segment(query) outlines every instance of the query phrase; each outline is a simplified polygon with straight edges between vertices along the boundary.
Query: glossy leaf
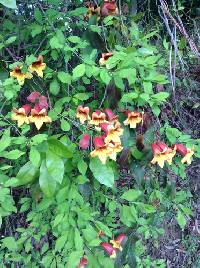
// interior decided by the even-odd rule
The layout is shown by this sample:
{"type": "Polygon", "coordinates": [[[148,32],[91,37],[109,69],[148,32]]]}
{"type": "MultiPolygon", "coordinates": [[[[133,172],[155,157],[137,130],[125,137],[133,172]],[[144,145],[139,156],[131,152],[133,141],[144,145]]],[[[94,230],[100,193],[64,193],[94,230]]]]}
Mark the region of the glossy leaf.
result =
{"type": "Polygon", "coordinates": [[[56,190],[56,181],[49,173],[46,166],[46,162],[47,161],[43,160],[40,168],[40,172],[39,183],[42,190],[47,197],[50,198],[53,196],[56,190]]]}
{"type": "Polygon", "coordinates": [[[96,180],[97,180],[102,184],[106,185],[108,187],[114,187],[114,173],[111,167],[105,164],[102,164],[100,160],[97,158],[92,158],[90,161],[90,166],[89,164],[90,169],[92,172],[96,180]]]}

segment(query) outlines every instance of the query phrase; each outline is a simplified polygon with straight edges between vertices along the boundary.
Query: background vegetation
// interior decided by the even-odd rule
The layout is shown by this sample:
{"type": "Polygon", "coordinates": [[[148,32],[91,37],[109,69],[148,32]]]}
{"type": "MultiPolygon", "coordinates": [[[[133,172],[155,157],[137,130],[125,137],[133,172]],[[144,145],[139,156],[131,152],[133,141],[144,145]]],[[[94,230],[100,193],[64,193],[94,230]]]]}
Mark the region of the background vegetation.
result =
{"type": "Polygon", "coordinates": [[[1,226],[0,249],[0,267],[83,267],[126,267],[200,267],[199,246],[200,226],[199,212],[200,142],[200,104],[199,87],[200,83],[199,20],[200,8],[197,1],[158,1],[154,0],[142,1],[116,1],[116,8],[112,14],[108,14],[104,1],[86,1],[32,0],[28,1],[0,0],[0,222],[1,226]],[[120,137],[120,148],[115,162],[112,157],[103,164],[98,157],[92,157],[91,152],[98,148],[93,138],[103,133],[99,125],[93,126],[88,119],[82,124],[77,115],[79,106],[89,107],[91,118],[94,111],[111,112],[118,117],[123,133],[120,137]],[[167,160],[163,168],[151,162],[156,153],[150,147],[157,142],[162,142],[172,149],[174,144],[181,144],[194,151],[192,164],[182,163],[182,156],[177,153],[171,164],[167,160]],[[142,119],[133,130],[124,123],[130,111],[135,111],[142,119]],[[35,108],[35,114],[25,114],[18,121],[19,107],[35,108]],[[35,61],[42,68],[39,72],[34,72],[35,61]],[[106,60],[101,53],[114,53],[106,60]],[[43,55],[43,61],[37,61],[39,55],[43,55]],[[18,65],[17,75],[12,73],[18,65]],[[111,239],[120,242],[112,245],[111,239]],[[43,108],[44,114],[37,115],[43,108]],[[101,12],[94,10],[101,7],[101,12]],[[117,258],[112,258],[115,252],[117,258]]]}

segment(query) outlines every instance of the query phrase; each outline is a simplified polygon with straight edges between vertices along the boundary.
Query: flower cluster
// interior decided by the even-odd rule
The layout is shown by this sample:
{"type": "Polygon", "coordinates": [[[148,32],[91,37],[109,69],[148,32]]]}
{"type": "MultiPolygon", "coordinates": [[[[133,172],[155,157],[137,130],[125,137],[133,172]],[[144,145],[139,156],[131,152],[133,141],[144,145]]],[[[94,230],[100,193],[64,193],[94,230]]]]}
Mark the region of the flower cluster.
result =
{"type": "Polygon", "coordinates": [[[184,163],[191,164],[191,157],[193,156],[194,152],[192,149],[188,148],[187,148],[182,144],[175,144],[171,147],[173,148],[167,146],[165,143],[159,142],[157,142],[152,144],[152,149],[154,157],[153,158],[151,162],[152,164],[156,164],[156,163],[162,168],[164,167],[164,163],[166,162],[170,165],[172,164],[172,160],[175,156],[177,152],[183,157],[181,161],[184,165],[184,163]]]}
{"type": "Polygon", "coordinates": [[[123,233],[122,233],[118,235],[116,239],[110,240],[110,243],[106,242],[102,242],[101,241],[100,246],[104,248],[105,252],[111,257],[109,258],[116,258],[118,249],[120,251],[122,251],[123,250],[122,245],[122,243],[126,237],[127,236],[123,233]]]}
{"type": "Polygon", "coordinates": [[[20,127],[25,123],[27,124],[34,123],[36,127],[38,130],[42,127],[43,123],[51,123],[52,121],[50,117],[47,114],[48,105],[47,98],[36,91],[37,92],[32,92],[27,98],[28,104],[23,105],[21,108],[17,109],[15,108],[13,109],[12,120],[18,122],[18,127],[20,127]]]}
{"type": "MultiPolygon", "coordinates": [[[[97,136],[93,138],[94,150],[90,153],[91,157],[98,157],[103,164],[105,164],[108,158],[112,159],[112,160],[116,161],[117,152],[118,153],[122,151],[121,141],[120,138],[123,134],[123,130],[117,116],[113,113],[111,109],[107,109],[103,112],[97,110],[91,114],[91,118],[89,114],[90,111],[88,107],[78,106],[76,116],[80,121],[83,125],[87,120],[89,125],[93,125],[96,129],[103,132],[101,136],[97,136]]],[[[90,139],[90,135],[86,133],[83,136],[79,144],[82,149],[87,149],[89,145],[90,139]]]]}
{"type": "Polygon", "coordinates": [[[14,67],[14,69],[10,72],[10,76],[16,78],[19,84],[19,85],[23,85],[25,81],[25,79],[31,79],[33,77],[32,74],[32,73],[36,72],[39,77],[43,78],[43,71],[46,67],[46,65],[43,61],[43,56],[41,55],[39,55],[36,61],[33,62],[28,68],[29,72],[23,73],[22,70],[23,67],[22,66],[18,66],[14,67]]]}

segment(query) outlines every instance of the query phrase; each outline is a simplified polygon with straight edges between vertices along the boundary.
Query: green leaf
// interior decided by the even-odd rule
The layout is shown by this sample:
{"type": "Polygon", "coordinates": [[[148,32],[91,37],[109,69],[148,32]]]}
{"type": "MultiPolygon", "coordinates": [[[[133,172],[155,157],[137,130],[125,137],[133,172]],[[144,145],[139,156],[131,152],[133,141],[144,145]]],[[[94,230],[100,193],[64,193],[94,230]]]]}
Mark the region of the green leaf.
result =
{"type": "Polygon", "coordinates": [[[19,172],[18,172],[16,177],[19,183],[18,184],[18,185],[22,185],[30,183],[34,181],[34,179],[36,179],[38,175],[39,170],[34,166],[33,166],[31,162],[27,162],[25,165],[20,168],[19,172]]]}
{"type": "Polygon", "coordinates": [[[129,84],[130,85],[134,84],[136,80],[136,69],[132,68],[134,69],[123,69],[119,71],[119,76],[122,78],[126,78],[128,80],[129,84]]]}
{"type": "Polygon", "coordinates": [[[4,151],[11,143],[10,133],[10,129],[9,128],[5,130],[2,137],[0,141],[0,152],[4,151]]]}
{"type": "Polygon", "coordinates": [[[52,152],[51,151],[47,151],[46,156],[46,165],[48,172],[52,178],[54,180],[61,184],[63,179],[64,173],[64,163],[62,159],[58,156],[52,152]]]}
{"type": "Polygon", "coordinates": [[[79,230],[76,228],[74,234],[74,241],[76,251],[77,250],[81,250],[79,251],[83,250],[83,239],[80,234],[79,230]]]}
{"type": "Polygon", "coordinates": [[[62,234],[56,241],[55,248],[55,250],[60,252],[63,248],[65,244],[67,241],[68,237],[68,233],[64,233],[66,234],[62,234]]]}
{"type": "Polygon", "coordinates": [[[83,252],[81,251],[73,251],[69,256],[66,268],[76,268],[78,265],[80,261],[80,259],[82,256],[83,252]]]}
{"type": "Polygon", "coordinates": [[[111,167],[105,164],[102,164],[100,160],[97,158],[92,158],[90,161],[90,166],[89,164],[90,169],[92,172],[95,178],[96,179],[102,184],[106,185],[108,187],[114,187],[114,173],[111,167]]]}
{"type": "Polygon", "coordinates": [[[122,195],[121,198],[130,202],[132,202],[138,199],[142,194],[143,193],[139,190],[135,189],[131,189],[129,190],[122,195]]]}
{"type": "Polygon", "coordinates": [[[81,174],[84,175],[86,174],[87,168],[88,167],[86,163],[81,159],[78,163],[78,169],[81,174]]]}
{"type": "Polygon", "coordinates": [[[66,73],[62,71],[58,72],[58,79],[63,83],[67,84],[71,84],[71,78],[70,74],[66,73]]]}
{"type": "Polygon", "coordinates": [[[34,24],[30,27],[32,28],[31,34],[33,38],[34,37],[42,32],[43,29],[42,26],[41,26],[38,24],[34,24]]]}
{"type": "Polygon", "coordinates": [[[39,134],[35,135],[33,138],[32,136],[31,143],[33,145],[37,145],[41,143],[46,140],[47,140],[47,137],[49,137],[45,134],[39,134]]]}
{"type": "Polygon", "coordinates": [[[82,41],[82,39],[80,37],[76,36],[71,36],[67,38],[69,39],[68,40],[73,43],[81,43],[82,41]]]}
{"type": "Polygon", "coordinates": [[[34,146],[32,146],[30,152],[29,158],[31,163],[36,167],[39,167],[40,163],[40,154],[36,149],[34,146]]]}
{"type": "Polygon", "coordinates": [[[41,23],[43,18],[42,14],[39,8],[35,8],[34,11],[34,17],[36,21],[41,23]]]}
{"type": "Polygon", "coordinates": [[[43,160],[40,168],[40,172],[39,183],[42,190],[47,197],[50,198],[54,195],[56,188],[56,180],[53,179],[55,178],[52,178],[47,169],[45,160],[43,160]]]}
{"type": "Polygon", "coordinates": [[[176,218],[177,221],[181,229],[184,230],[185,227],[187,222],[186,219],[186,218],[183,213],[179,210],[178,211],[176,218]]]}
{"type": "Polygon", "coordinates": [[[55,154],[61,157],[66,158],[71,158],[73,156],[72,153],[68,147],[58,140],[53,138],[52,138],[48,140],[49,150],[53,152],[55,154]]]}
{"type": "Polygon", "coordinates": [[[169,93],[167,92],[160,92],[158,93],[151,96],[151,97],[161,102],[165,101],[169,96],[169,93]]]}
{"type": "Polygon", "coordinates": [[[14,43],[17,38],[17,36],[11,36],[13,37],[9,37],[5,42],[6,46],[7,45],[14,43]]]}
{"type": "Polygon", "coordinates": [[[17,8],[16,4],[16,0],[0,0],[0,4],[2,4],[7,7],[9,8],[16,9],[17,8]]]}
{"type": "Polygon", "coordinates": [[[2,241],[4,248],[5,246],[8,250],[12,251],[16,251],[17,249],[17,243],[14,238],[15,237],[6,237],[2,239],[1,238],[1,243],[2,241]]]}
{"type": "Polygon", "coordinates": [[[111,80],[111,77],[107,69],[102,69],[100,72],[100,77],[103,82],[107,85],[108,85],[111,80]]]}
{"type": "Polygon", "coordinates": [[[79,64],[81,65],[77,65],[73,70],[73,79],[76,79],[81,77],[85,74],[86,68],[85,64],[79,64]]]}
{"type": "Polygon", "coordinates": [[[58,36],[55,36],[51,38],[49,42],[52,49],[59,49],[63,48],[64,44],[60,41],[58,36]]]}
{"type": "Polygon", "coordinates": [[[132,103],[134,99],[137,99],[138,97],[138,93],[134,92],[130,92],[132,93],[127,93],[123,95],[120,101],[123,103],[128,103],[126,102],[131,103],[132,103]]]}
{"type": "Polygon", "coordinates": [[[60,90],[60,84],[59,84],[57,79],[54,79],[50,84],[50,91],[52,94],[56,96],[59,92],[60,90]]]}
{"type": "Polygon", "coordinates": [[[78,98],[77,99],[82,101],[87,100],[90,98],[91,94],[89,93],[78,93],[74,95],[74,98],[78,98]]]}
{"type": "Polygon", "coordinates": [[[12,150],[8,152],[4,151],[5,152],[0,153],[0,157],[3,157],[11,160],[15,160],[19,158],[26,153],[19,151],[21,150],[16,149],[14,150],[12,150]]]}
{"type": "Polygon", "coordinates": [[[69,131],[71,127],[70,126],[70,125],[67,120],[66,120],[62,118],[61,121],[61,129],[64,131],[69,131]]]}

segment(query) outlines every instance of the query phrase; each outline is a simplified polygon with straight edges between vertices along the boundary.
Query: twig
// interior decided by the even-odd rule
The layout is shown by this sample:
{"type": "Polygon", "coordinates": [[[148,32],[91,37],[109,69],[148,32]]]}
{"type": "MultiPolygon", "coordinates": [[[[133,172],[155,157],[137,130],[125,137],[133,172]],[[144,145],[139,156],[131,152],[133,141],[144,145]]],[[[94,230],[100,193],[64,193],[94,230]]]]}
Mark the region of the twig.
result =
{"type": "MultiPolygon", "coordinates": [[[[170,12],[167,4],[165,0],[160,0],[161,8],[164,15],[168,16],[168,18],[170,18],[177,27],[181,33],[186,39],[187,40],[191,50],[196,56],[198,58],[200,58],[200,52],[199,52],[197,47],[193,40],[191,39],[184,26],[179,15],[177,13],[177,17],[178,21],[174,18],[170,12]]],[[[173,1],[174,6],[175,8],[175,4],[173,1]]]]}

